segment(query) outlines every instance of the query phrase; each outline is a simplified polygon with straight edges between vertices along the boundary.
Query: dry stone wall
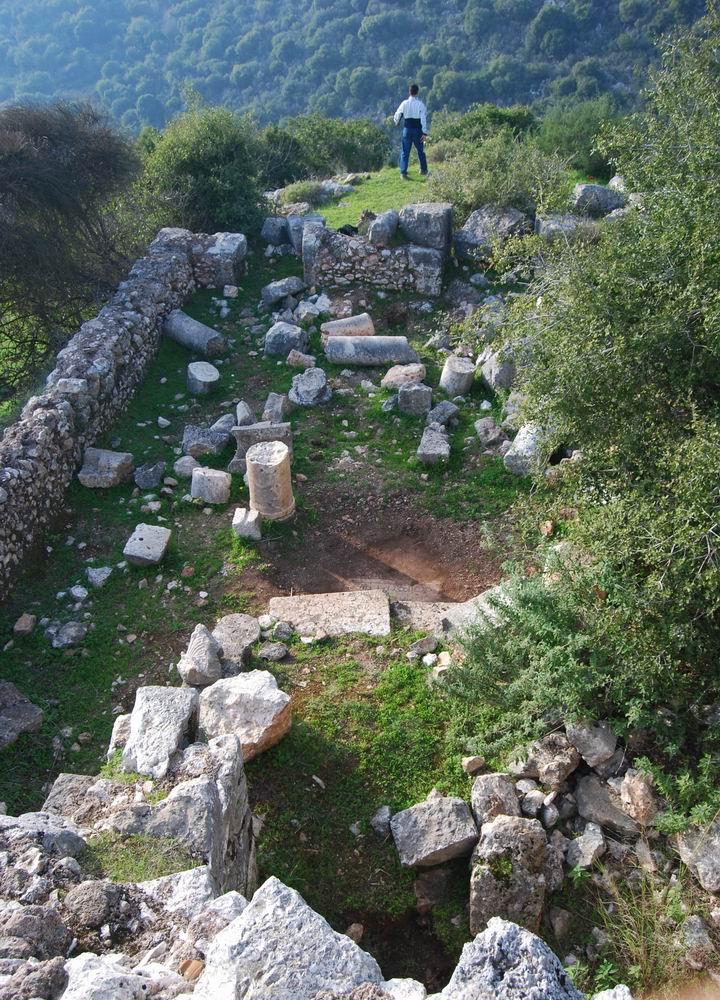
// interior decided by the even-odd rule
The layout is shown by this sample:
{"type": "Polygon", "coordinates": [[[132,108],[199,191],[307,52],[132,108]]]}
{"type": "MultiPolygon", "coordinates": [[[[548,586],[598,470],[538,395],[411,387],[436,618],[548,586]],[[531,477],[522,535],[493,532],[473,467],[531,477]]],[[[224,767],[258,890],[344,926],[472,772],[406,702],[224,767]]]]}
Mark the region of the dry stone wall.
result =
{"type": "Polygon", "coordinates": [[[236,281],[244,271],[247,248],[245,237],[240,234],[197,235],[181,229],[162,229],[143,258],[136,261],[108,304],[92,319],[84,324],[58,355],[56,367],[48,377],[44,393],[29,400],[16,423],[7,429],[0,443],[0,600],[4,598],[34,542],[59,510],[63,495],[79,464],[83,452],[123,411],[145,374],[158,348],[163,321],[170,311],[183,305],[198,287],[219,287],[236,281]]]}

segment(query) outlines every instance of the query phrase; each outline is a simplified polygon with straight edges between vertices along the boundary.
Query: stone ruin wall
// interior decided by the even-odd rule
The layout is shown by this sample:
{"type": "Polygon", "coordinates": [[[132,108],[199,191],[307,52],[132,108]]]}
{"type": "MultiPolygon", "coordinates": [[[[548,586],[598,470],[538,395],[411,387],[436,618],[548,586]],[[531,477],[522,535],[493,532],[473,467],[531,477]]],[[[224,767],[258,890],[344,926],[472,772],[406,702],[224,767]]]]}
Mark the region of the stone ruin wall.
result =
{"type": "Polygon", "coordinates": [[[438,249],[410,244],[392,247],[382,246],[360,236],[346,236],[338,232],[317,225],[306,227],[302,247],[305,280],[310,285],[341,288],[353,285],[361,285],[391,292],[407,292],[434,297],[441,293],[445,257],[438,249]]]}
{"type": "Polygon", "coordinates": [[[42,394],[29,399],[16,423],[9,427],[0,441],[0,601],[5,598],[37,539],[60,510],[63,496],[77,469],[84,451],[121,414],[143,378],[159,347],[162,324],[169,312],[182,306],[198,287],[216,287],[234,283],[243,271],[247,247],[245,237],[238,234],[197,235],[181,229],[162,229],[150,246],[145,256],[136,261],[110,301],[72,337],[59,355],[42,394]]]}

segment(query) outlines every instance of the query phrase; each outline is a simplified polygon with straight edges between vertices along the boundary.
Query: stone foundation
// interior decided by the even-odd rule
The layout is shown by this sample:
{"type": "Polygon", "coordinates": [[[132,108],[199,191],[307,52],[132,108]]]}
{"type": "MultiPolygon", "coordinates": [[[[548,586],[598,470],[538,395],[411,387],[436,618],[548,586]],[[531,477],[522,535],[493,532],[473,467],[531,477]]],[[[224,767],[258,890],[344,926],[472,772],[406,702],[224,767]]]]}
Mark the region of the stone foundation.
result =
{"type": "Polygon", "coordinates": [[[245,237],[240,234],[197,235],[181,229],[163,229],[149,247],[146,256],[136,261],[108,304],[76,333],[57,357],[56,367],[49,375],[44,393],[29,400],[16,423],[7,429],[0,443],[0,601],[6,596],[29,551],[59,509],[65,491],[79,465],[84,450],[120,415],[133,395],[158,349],[163,321],[170,311],[183,305],[198,287],[219,287],[236,280],[243,274],[247,249],[245,237]]]}

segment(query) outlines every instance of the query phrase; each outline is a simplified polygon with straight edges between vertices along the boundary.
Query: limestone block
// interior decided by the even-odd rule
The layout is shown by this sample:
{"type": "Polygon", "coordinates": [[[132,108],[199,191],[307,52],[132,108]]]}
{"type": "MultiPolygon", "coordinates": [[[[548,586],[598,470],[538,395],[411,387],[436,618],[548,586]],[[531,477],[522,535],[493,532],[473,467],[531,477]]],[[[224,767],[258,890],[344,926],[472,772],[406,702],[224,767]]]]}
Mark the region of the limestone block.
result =
{"type": "Polygon", "coordinates": [[[542,452],[542,446],[545,436],[543,430],[538,424],[528,423],[521,427],[503,459],[503,463],[507,469],[515,475],[526,476],[539,468],[542,452]]]}
{"type": "Polygon", "coordinates": [[[243,759],[246,763],[280,741],[289,730],[291,725],[290,697],[278,688],[276,679],[267,671],[255,670],[220,680],[203,690],[200,695],[199,710],[199,730],[207,739],[229,733],[236,736],[241,740],[243,759]]]}
{"type": "Polygon", "coordinates": [[[299,634],[312,636],[322,634],[332,637],[356,633],[380,637],[390,635],[390,609],[387,595],[381,590],[343,592],[328,594],[312,594],[289,597],[271,598],[268,609],[270,614],[279,620],[289,623],[299,634]]]}
{"type": "Polygon", "coordinates": [[[403,866],[430,867],[453,859],[470,855],[478,839],[478,831],[467,804],[462,799],[443,796],[433,790],[425,801],[395,814],[390,821],[391,831],[403,866]]]}
{"type": "Polygon", "coordinates": [[[323,323],[320,328],[322,342],[324,346],[329,337],[351,336],[362,337],[375,336],[375,329],[373,321],[368,313],[360,314],[323,323]]]}
{"type": "Polygon", "coordinates": [[[130,724],[130,735],[122,756],[123,770],[140,772],[160,780],[166,776],[173,757],[185,744],[197,712],[198,702],[197,692],[191,688],[151,687],[138,688],[130,724]]]}
{"type": "Polygon", "coordinates": [[[267,421],[234,428],[232,434],[236,441],[236,453],[227,470],[232,473],[246,472],[246,455],[249,448],[258,443],[270,441],[280,441],[288,447],[292,459],[292,431],[290,423],[273,424],[267,421]]]}
{"type": "Polygon", "coordinates": [[[466,395],[472,388],[475,376],[475,365],[471,359],[460,357],[456,355],[449,355],[445,362],[440,379],[440,386],[450,398],[466,395]]]}
{"type": "Polygon", "coordinates": [[[423,382],[426,376],[426,369],[424,364],[409,364],[407,365],[396,365],[389,369],[381,381],[381,386],[386,389],[395,390],[402,388],[402,386],[423,382]]]}
{"type": "Polygon", "coordinates": [[[444,428],[439,424],[433,424],[425,427],[416,455],[417,459],[424,464],[433,465],[448,462],[450,455],[450,443],[444,428]]]}
{"type": "Polygon", "coordinates": [[[284,521],[292,517],[295,511],[295,502],[292,489],[290,449],[280,441],[268,441],[253,445],[247,452],[245,457],[246,461],[250,499],[250,508],[257,511],[266,520],[284,521]]]}
{"type": "Polygon", "coordinates": [[[398,408],[400,412],[410,416],[423,416],[430,411],[432,404],[432,388],[422,383],[415,383],[400,387],[398,394],[398,408]]]}
{"type": "Polygon", "coordinates": [[[210,468],[199,467],[193,470],[191,486],[191,496],[211,504],[225,504],[229,502],[232,485],[232,476],[226,472],[210,468]]]}
{"type": "Polygon", "coordinates": [[[194,629],[187,648],[180,658],[177,669],[184,682],[188,685],[196,687],[205,687],[220,679],[222,675],[221,656],[222,648],[217,638],[209,631],[205,625],[199,624],[194,629]]]}
{"type": "Polygon", "coordinates": [[[256,541],[260,541],[262,537],[261,526],[261,517],[258,511],[241,508],[236,508],[233,518],[232,524],[232,528],[236,535],[240,538],[256,541]]]}
{"type": "Polygon", "coordinates": [[[132,454],[91,447],[86,449],[84,454],[83,465],[78,474],[78,479],[83,486],[90,488],[108,488],[123,484],[131,478],[134,470],[134,460],[132,454]]]}
{"type": "Polygon", "coordinates": [[[165,557],[171,538],[171,531],[165,527],[141,523],[137,525],[125,546],[123,552],[124,558],[133,565],[142,566],[149,566],[158,565],[165,557]]]}
{"type": "Polygon", "coordinates": [[[230,433],[225,430],[221,431],[195,425],[187,425],[184,429],[182,443],[183,452],[187,455],[197,458],[206,455],[219,455],[227,447],[230,440],[230,433]]]}
{"type": "Polygon", "coordinates": [[[295,296],[306,288],[305,283],[298,276],[292,276],[269,283],[261,289],[261,300],[264,306],[269,307],[281,302],[289,296],[295,296]]]}
{"type": "Polygon", "coordinates": [[[289,399],[292,404],[303,407],[314,407],[329,402],[332,396],[332,391],[328,385],[325,372],[321,368],[312,367],[292,379],[292,384],[289,394],[289,399]]]}
{"type": "Polygon", "coordinates": [[[262,422],[266,421],[272,423],[282,423],[290,410],[289,400],[287,395],[274,392],[270,392],[267,398],[262,415],[262,422]]]}
{"type": "Polygon", "coordinates": [[[451,240],[453,211],[451,203],[422,203],[414,205],[408,205],[401,209],[399,216],[399,229],[403,237],[409,242],[419,246],[433,248],[440,251],[446,256],[449,252],[451,240]]]}
{"type": "Polygon", "coordinates": [[[293,350],[305,352],[308,346],[308,335],[306,331],[296,325],[281,321],[274,324],[267,333],[265,339],[264,352],[266,356],[285,357],[293,350]]]}
{"type": "Polygon", "coordinates": [[[202,395],[210,393],[218,384],[220,380],[220,373],[216,367],[210,363],[201,361],[190,363],[187,368],[187,387],[189,392],[194,395],[202,395]]]}
{"type": "Polygon", "coordinates": [[[218,621],[212,632],[212,637],[219,643],[221,650],[220,658],[224,677],[233,676],[239,673],[249,662],[253,645],[259,640],[261,633],[260,626],[257,619],[247,614],[236,613],[225,616],[218,621]]]}

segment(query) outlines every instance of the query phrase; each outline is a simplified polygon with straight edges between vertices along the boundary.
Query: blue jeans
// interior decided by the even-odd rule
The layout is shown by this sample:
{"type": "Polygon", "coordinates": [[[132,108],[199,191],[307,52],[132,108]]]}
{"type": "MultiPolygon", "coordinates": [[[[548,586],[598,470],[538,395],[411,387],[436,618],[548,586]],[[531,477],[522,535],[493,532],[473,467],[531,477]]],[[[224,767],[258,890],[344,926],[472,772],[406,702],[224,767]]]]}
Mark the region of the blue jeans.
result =
{"type": "Polygon", "coordinates": [[[427,161],[422,140],[422,133],[421,129],[413,127],[411,128],[403,127],[400,162],[400,168],[401,174],[406,174],[408,170],[410,156],[413,144],[417,151],[421,171],[424,175],[428,170],[427,161]]]}

